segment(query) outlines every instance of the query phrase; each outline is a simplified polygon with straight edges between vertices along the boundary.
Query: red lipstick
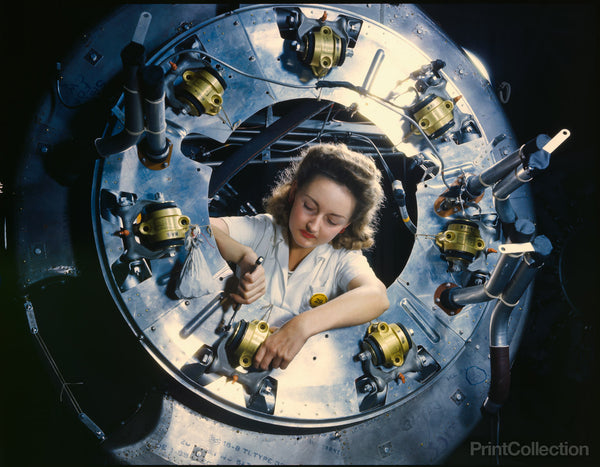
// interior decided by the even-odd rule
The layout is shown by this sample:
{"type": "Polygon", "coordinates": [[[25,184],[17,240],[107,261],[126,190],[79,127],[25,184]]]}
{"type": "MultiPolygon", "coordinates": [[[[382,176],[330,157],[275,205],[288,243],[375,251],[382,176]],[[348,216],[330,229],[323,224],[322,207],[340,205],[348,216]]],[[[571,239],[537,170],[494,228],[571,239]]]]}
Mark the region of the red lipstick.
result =
{"type": "Polygon", "coordinates": [[[312,234],[304,230],[300,230],[301,235],[306,238],[308,239],[312,239],[317,238],[312,234]]]}

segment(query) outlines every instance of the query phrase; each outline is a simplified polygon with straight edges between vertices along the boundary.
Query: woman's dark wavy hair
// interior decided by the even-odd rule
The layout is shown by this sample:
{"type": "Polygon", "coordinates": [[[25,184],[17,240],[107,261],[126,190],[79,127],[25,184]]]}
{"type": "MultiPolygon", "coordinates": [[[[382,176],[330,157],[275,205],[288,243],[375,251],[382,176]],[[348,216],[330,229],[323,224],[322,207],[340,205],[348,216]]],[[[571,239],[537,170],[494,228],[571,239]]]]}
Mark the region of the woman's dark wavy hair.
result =
{"type": "Polygon", "coordinates": [[[265,211],[272,215],[276,223],[284,227],[284,231],[287,232],[289,217],[293,201],[289,196],[293,183],[296,182],[298,190],[309,184],[317,176],[322,175],[348,188],[356,200],[356,206],[349,225],[344,232],[337,235],[331,242],[333,247],[354,250],[368,248],[373,245],[378,211],[383,202],[384,194],[381,185],[381,174],[370,157],[350,150],[343,144],[318,144],[310,147],[301,153],[301,159],[293,163],[279,175],[276,185],[269,196],[264,199],[265,211]]]}

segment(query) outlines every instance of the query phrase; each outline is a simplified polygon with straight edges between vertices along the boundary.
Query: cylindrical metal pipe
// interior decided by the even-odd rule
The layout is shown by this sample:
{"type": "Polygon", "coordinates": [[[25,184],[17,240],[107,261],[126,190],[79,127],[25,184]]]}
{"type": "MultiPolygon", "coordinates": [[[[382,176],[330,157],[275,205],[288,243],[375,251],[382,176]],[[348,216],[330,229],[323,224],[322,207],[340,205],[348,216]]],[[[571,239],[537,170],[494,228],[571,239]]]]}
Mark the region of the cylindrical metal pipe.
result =
{"type": "Polygon", "coordinates": [[[166,139],[165,98],[164,83],[165,81],[163,69],[159,66],[155,65],[144,67],[141,74],[142,82],[143,103],[146,120],[146,156],[155,162],[159,162],[166,157],[166,153],[168,146],[166,139]]]}
{"type": "Polygon", "coordinates": [[[493,191],[494,197],[500,200],[504,200],[508,198],[510,194],[520,187],[525,183],[529,182],[533,178],[529,170],[522,167],[519,167],[509,174],[494,186],[493,191]]]}
{"type": "Polygon", "coordinates": [[[517,270],[502,293],[502,300],[499,301],[492,313],[490,325],[490,345],[495,346],[500,346],[509,345],[508,338],[508,320],[512,311],[525,291],[529,286],[538,270],[543,266],[543,261],[551,252],[552,246],[549,240],[544,236],[539,236],[532,242],[536,252],[524,254],[522,261],[517,270]]]}
{"type": "Polygon", "coordinates": [[[486,187],[491,186],[497,182],[525,161],[525,167],[531,156],[541,151],[545,152],[542,148],[550,139],[547,135],[541,134],[521,147],[482,172],[478,175],[473,175],[468,178],[466,184],[466,191],[472,198],[476,198],[484,191],[486,187]]]}
{"type": "Polygon", "coordinates": [[[490,413],[497,413],[508,397],[510,386],[510,358],[508,336],[508,322],[512,311],[532,281],[535,275],[542,265],[544,260],[551,252],[553,246],[545,236],[539,236],[534,241],[535,252],[524,255],[523,260],[510,282],[506,288],[492,313],[490,324],[490,356],[491,378],[488,396],[483,404],[483,409],[490,413]]]}
{"type": "Polygon", "coordinates": [[[453,309],[457,309],[468,304],[488,301],[492,299],[492,297],[485,293],[485,286],[483,285],[479,285],[468,287],[455,287],[447,290],[447,297],[440,296],[440,299],[447,308],[453,309]]]}
{"type": "Polygon", "coordinates": [[[382,62],[385,57],[385,53],[383,49],[378,49],[375,54],[372,61],[369,69],[363,83],[362,87],[364,91],[369,92],[375,77],[380,67],[382,62]]]}
{"type": "Polygon", "coordinates": [[[504,224],[514,224],[517,220],[517,216],[515,212],[509,199],[505,199],[501,200],[495,197],[493,200],[494,207],[497,213],[500,220],[504,224]]]}
{"type": "Polygon", "coordinates": [[[144,132],[144,124],[141,95],[139,91],[138,76],[138,71],[145,61],[145,50],[143,46],[135,42],[131,42],[121,51],[121,58],[123,66],[124,84],[124,110],[125,116],[124,129],[119,134],[96,139],[95,144],[98,153],[103,157],[126,150],[137,143],[144,132]]]}
{"type": "MultiPolygon", "coordinates": [[[[489,301],[499,296],[509,280],[521,255],[502,254],[495,267],[490,278],[486,284],[464,288],[460,287],[454,287],[443,292],[440,298],[443,303],[447,308],[456,309],[468,304],[489,301]]],[[[515,225],[515,232],[510,243],[518,243],[530,241],[533,237],[535,233],[535,225],[530,221],[526,219],[519,219],[515,225]]]]}
{"type": "Polygon", "coordinates": [[[535,276],[537,269],[532,267],[523,259],[512,279],[502,296],[502,300],[498,301],[492,313],[490,325],[490,344],[493,346],[500,346],[509,345],[508,338],[508,321],[513,308],[518,302],[518,300],[527,288],[535,276]],[[514,303],[509,301],[505,294],[510,294],[512,297],[517,296],[514,303]]]}

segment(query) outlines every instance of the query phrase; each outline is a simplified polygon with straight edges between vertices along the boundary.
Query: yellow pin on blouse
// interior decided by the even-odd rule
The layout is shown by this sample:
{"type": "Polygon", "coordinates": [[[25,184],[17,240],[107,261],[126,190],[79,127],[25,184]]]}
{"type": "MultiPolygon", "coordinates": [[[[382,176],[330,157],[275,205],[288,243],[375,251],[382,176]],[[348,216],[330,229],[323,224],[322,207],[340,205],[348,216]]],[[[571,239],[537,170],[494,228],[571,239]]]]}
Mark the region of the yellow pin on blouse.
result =
{"type": "Polygon", "coordinates": [[[326,295],[322,293],[315,293],[310,299],[309,303],[312,308],[316,307],[325,303],[329,300],[328,299],[326,295]]]}

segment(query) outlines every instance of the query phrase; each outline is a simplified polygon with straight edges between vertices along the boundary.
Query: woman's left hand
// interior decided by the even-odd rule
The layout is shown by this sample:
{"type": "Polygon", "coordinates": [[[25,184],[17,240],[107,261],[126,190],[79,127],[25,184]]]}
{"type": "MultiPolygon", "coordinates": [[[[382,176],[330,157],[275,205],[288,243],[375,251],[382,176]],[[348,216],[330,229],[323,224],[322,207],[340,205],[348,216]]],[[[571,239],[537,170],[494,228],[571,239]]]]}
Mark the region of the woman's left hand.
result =
{"type": "Polygon", "coordinates": [[[254,357],[254,366],[258,369],[264,370],[280,368],[285,369],[301,349],[309,337],[310,337],[303,328],[301,319],[297,316],[286,323],[280,328],[271,328],[276,330],[262,343],[254,357]]]}

